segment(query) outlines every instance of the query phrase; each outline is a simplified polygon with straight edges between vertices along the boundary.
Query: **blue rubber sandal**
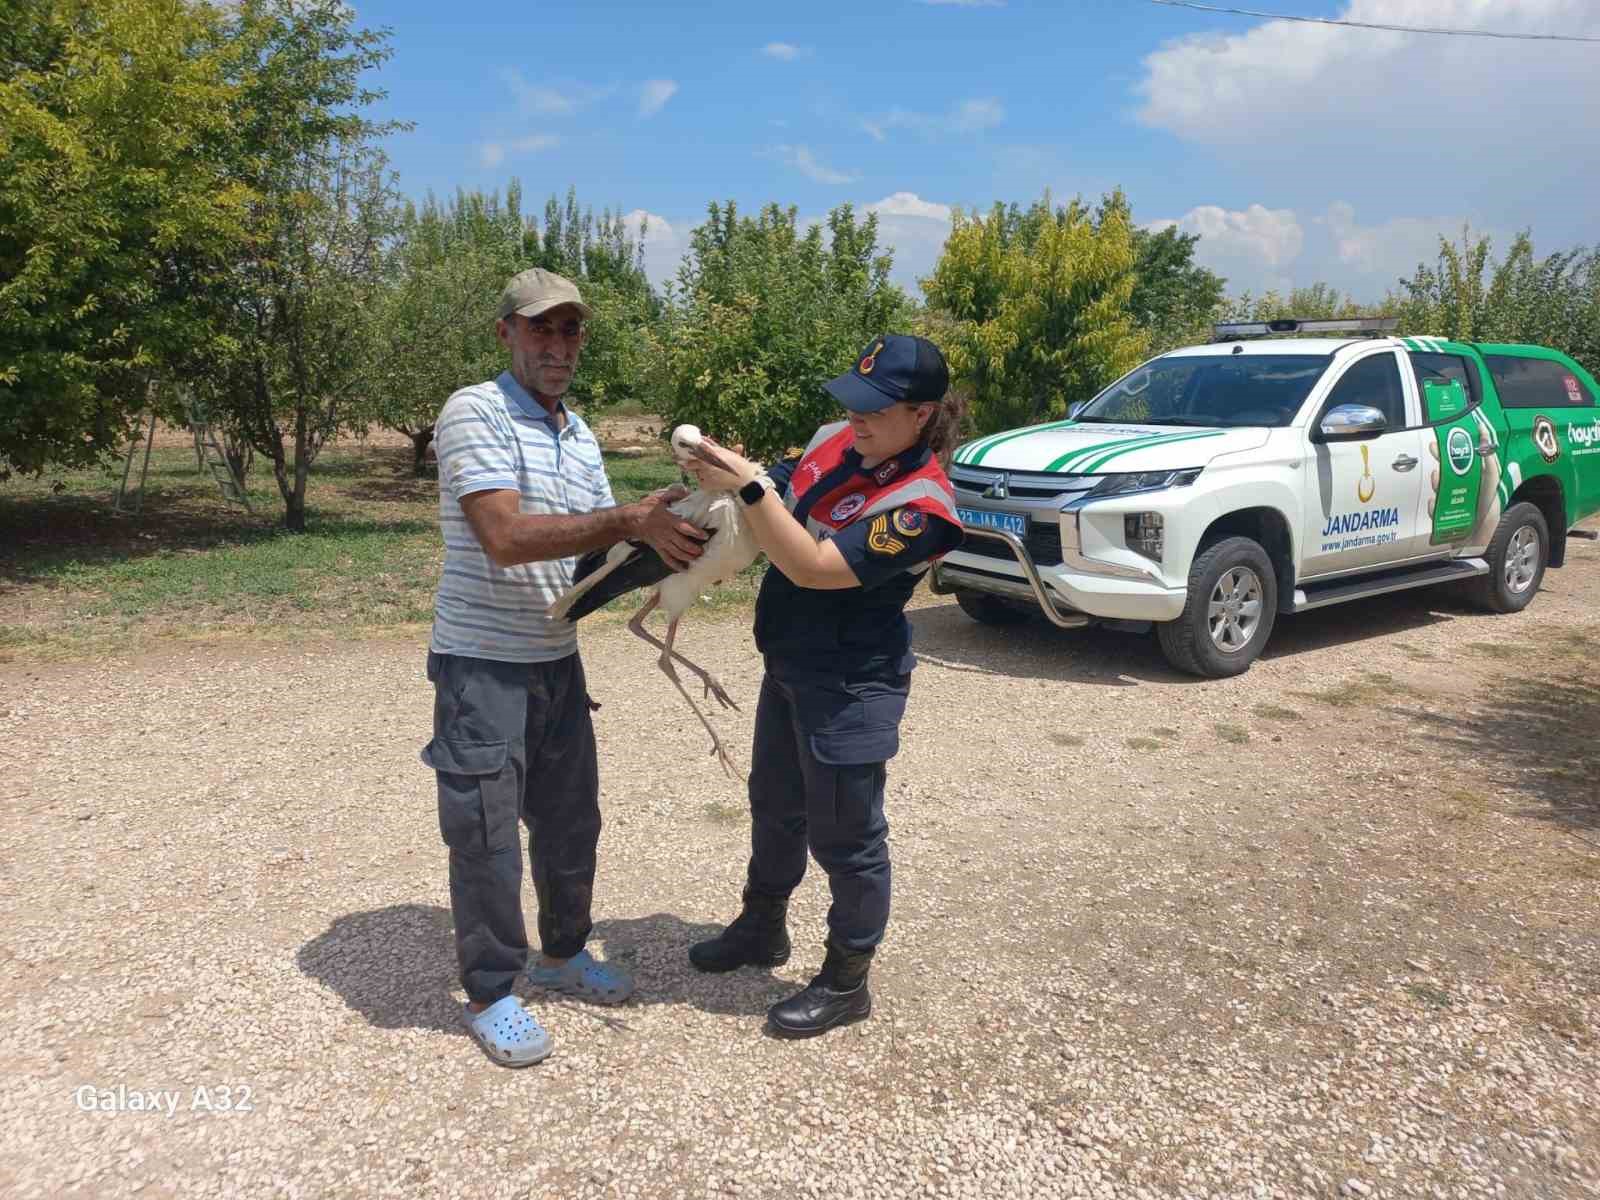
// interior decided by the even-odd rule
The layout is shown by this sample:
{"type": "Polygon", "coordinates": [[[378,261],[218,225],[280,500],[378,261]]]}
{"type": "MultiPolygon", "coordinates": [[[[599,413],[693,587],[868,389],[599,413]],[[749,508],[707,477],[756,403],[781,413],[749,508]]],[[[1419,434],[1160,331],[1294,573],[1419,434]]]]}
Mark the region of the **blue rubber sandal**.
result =
{"type": "Polygon", "coordinates": [[[634,991],[634,981],[628,974],[612,964],[595,960],[585,948],[559,967],[541,967],[535,962],[528,967],[527,978],[532,985],[594,1003],[605,1005],[619,1005],[626,1001],[634,991]]]}
{"type": "Polygon", "coordinates": [[[553,1052],[553,1041],[548,1033],[531,1014],[526,1011],[515,996],[508,995],[476,1014],[464,1005],[462,1012],[464,1022],[470,1032],[494,1062],[509,1067],[526,1067],[542,1061],[553,1052]]]}

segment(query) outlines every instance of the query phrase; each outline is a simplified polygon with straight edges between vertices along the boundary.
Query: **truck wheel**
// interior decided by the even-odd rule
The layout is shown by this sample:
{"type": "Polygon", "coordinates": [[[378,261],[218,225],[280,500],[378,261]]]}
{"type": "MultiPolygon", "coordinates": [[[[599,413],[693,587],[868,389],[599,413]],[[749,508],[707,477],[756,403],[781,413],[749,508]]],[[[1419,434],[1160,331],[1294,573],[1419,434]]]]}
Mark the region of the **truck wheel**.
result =
{"type": "Polygon", "coordinates": [[[966,590],[960,590],[955,593],[958,604],[967,615],[982,624],[1004,627],[1017,625],[1026,621],[1030,614],[994,595],[966,590]]]}
{"type": "Polygon", "coordinates": [[[1502,516],[1485,556],[1490,568],[1489,574],[1474,581],[1479,602],[1492,612],[1507,613],[1520,611],[1532,601],[1540,586],[1547,565],[1550,539],[1547,522],[1538,507],[1528,502],[1516,503],[1502,516]]]}
{"type": "Polygon", "coordinates": [[[1210,679],[1242,674],[1260,654],[1272,630],[1277,610],[1277,577],[1270,558],[1258,543],[1246,537],[1229,537],[1203,550],[1190,569],[1186,607],[1177,620],[1157,624],[1157,637],[1166,659],[1177,669],[1210,679]]]}

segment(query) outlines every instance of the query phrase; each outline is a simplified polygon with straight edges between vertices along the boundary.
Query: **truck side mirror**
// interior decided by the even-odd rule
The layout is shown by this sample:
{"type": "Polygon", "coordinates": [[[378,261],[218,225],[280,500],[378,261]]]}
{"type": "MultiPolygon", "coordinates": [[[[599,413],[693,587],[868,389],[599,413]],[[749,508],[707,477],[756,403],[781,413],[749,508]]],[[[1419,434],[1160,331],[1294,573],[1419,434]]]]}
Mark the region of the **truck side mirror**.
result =
{"type": "Polygon", "coordinates": [[[1315,440],[1325,442],[1335,442],[1370,439],[1381,435],[1387,431],[1387,418],[1381,410],[1365,405],[1347,404],[1338,406],[1323,414],[1315,440]]]}

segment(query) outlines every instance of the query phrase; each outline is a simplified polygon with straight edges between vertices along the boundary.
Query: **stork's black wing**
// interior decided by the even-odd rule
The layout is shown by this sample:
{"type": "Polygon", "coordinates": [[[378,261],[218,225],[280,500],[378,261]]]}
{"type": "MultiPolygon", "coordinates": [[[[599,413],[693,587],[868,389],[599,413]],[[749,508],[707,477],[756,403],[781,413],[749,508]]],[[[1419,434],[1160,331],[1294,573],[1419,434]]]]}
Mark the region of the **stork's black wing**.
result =
{"type": "Polygon", "coordinates": [[[583,589],[563,614],[568,621],[575,621],[603,606],[611,600],[638,589],[654,586],[673,572],[654,549],[644,542],[628,542],[629,553],[607,569],[608,559],[617,548],[596,549],[581,556],[577,564],[573,590],[583,589]],[[584,588],[585,581],[603,570],[603,575],[584,588]]]}

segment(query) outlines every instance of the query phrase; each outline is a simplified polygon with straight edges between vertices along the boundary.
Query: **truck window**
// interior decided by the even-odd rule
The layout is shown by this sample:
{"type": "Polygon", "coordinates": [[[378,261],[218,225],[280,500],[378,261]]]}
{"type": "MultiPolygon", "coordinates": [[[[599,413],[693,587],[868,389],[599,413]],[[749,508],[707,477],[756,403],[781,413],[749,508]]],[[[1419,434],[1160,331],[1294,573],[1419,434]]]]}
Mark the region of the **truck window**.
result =
{"type": "Polygon", "coordinates": [[[1503,406],[1507,408],[1553,408],[1594,407],[1595,400],[1576,375],[1557,361],[1508,355],[1484,355],[1485,360],[1503,406]]]}
{"type": "Polygon", "coordinates": [[[1364,405],[1377,409],[1385,415],[1390,431],[1408,428],[1401,379],[1393,353],[1380,353],[1364,358],[1348,369],[1336,384],[1323,409],[1323,414],[1340,405],[1364,405]]]}
{"type": "Polygon", "coordinates": [[[1411,352],[1409,356],[1418,387],[1418,392],[1424,402],[1424,424],[1435,424],[1451,420],[1457,415],[1446,412],[1434,412],[1428,403],[1428,398],[1449,387],[1452,382],[1459,383],[1464,392],[1468,408],[1481,404],[1481,385],[1477,370],[1465,357],[1452,354],[1411,352]]]}

